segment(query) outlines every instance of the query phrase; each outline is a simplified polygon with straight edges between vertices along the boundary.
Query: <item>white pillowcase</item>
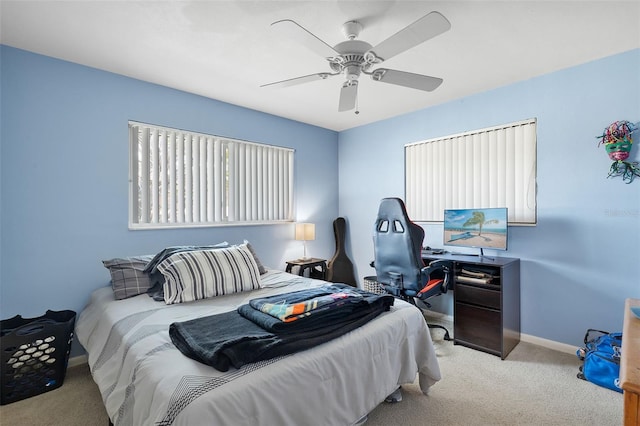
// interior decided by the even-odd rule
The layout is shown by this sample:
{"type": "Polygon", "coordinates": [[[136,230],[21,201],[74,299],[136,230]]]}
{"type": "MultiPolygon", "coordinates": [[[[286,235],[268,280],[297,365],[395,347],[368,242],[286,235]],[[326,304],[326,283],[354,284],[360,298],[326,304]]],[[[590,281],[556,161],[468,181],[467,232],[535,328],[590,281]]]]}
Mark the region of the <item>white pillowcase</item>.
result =
{"type": "Polygon", "coordinates": [[[260,288],[260,275],[258,267],[246,244],[210,250],[198,250],[175,253],[160,263],[157,268],[163,275],[165,279],[164,288],[164,299],[166,304],[172,304],[198,300],[226,294],[248,291],[260,288]]]}

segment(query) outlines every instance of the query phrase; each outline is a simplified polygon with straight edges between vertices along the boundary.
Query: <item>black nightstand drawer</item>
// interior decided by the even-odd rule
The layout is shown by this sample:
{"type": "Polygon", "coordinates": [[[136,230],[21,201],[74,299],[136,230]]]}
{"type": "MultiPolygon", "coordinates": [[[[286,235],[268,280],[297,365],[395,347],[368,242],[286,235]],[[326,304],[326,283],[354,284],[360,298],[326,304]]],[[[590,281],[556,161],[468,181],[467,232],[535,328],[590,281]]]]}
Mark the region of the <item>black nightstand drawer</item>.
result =
{"type": "Polygon", "coordinates": [[[461,302],[490,308],[500,310],[500,290],[495,290],[482,288],[464,284],[457,282],[455,286],[455,298],[456,302],[461,302]]]}

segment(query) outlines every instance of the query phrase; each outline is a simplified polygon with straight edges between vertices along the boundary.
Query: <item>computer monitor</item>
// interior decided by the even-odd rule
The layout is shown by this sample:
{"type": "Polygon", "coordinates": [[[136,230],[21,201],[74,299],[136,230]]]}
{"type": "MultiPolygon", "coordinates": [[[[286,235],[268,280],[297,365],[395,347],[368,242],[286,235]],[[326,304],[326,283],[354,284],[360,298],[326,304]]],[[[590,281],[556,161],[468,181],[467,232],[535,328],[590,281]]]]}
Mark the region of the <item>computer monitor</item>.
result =
{"type": "Polygon", "coordinates": [[[503,208],[450,209],[444,210],[444,221],[443,244],[449,246],[476,248],[484,249],[507,250],[508,232],[508,220],[507,207],[503,208]]]}

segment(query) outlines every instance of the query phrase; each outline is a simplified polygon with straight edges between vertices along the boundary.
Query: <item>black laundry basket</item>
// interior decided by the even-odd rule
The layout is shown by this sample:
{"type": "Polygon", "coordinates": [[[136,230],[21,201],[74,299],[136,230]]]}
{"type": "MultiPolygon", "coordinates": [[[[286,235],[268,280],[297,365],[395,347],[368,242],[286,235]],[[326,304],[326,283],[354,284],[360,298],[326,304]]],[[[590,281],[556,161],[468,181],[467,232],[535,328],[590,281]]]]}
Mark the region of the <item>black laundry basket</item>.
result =
{"type": "Polygon", "coordinates": [[[364,278],[364,282],[363,289],[370,292],[378,294],[385,294],[386,292],[383,286],[377,280],[377,276],[367,276],[365,277],[364,278]]]}
{"type": "Polygon", "coordinates": [[[61,387],[65,377],[73,335],[76,313],[70,310],[56,311],[47,310],[46,314],[37,318],[23,318],[19,314],[12,318],[1,321],[0,328],[1,360],[1,398],[0,405],[11,403],[61,387]]]}

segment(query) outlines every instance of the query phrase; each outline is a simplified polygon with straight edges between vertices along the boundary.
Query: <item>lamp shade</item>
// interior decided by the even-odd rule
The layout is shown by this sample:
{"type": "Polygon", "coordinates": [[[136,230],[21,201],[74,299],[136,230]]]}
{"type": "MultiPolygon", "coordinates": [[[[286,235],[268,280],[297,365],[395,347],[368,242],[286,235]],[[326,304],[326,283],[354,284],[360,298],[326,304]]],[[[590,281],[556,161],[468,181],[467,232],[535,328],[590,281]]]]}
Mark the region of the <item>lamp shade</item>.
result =
{"type": "Polygon", "coordinates": [[[315,240],[315,224],[311,223],[296,223],[295,230],[295,239],[301,241],[306,241],[315,240]]]}

